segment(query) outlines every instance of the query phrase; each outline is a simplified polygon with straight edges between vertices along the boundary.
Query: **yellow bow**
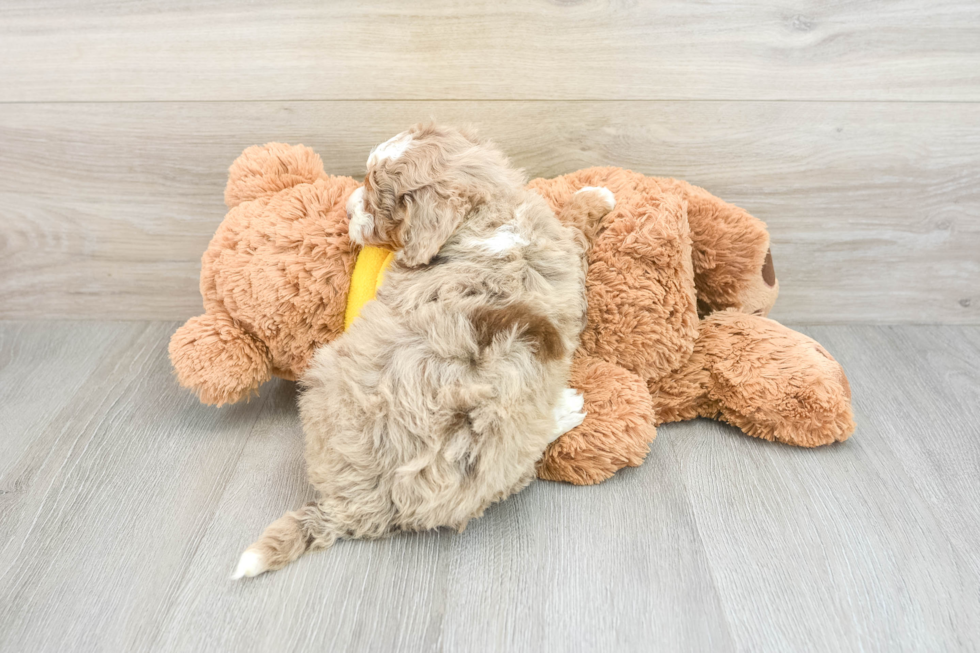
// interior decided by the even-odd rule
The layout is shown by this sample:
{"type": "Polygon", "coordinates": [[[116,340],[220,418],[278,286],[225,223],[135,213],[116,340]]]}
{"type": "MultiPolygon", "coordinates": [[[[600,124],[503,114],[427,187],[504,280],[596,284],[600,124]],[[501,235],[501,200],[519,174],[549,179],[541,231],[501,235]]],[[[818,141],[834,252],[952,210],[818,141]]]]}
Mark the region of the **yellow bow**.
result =
{"type": "Polygon", "coordinates": [[[348,329],[353,321],[360,313],[364,305],[375,297],[378,288],[382,283],[385,270],[390,266],[395,253],[378,247],[367,246],[361,250],[356,259],[352,275],[345,314],[344,329],[348,329]]]}

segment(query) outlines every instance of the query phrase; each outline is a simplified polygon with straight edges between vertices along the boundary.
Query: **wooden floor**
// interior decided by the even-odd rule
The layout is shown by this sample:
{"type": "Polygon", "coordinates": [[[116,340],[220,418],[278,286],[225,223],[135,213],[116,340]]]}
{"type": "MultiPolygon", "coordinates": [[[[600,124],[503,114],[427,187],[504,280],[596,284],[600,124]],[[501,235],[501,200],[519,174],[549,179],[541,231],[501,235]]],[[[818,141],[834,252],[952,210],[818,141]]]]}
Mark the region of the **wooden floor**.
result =
{"type": "Polygon", "coordinates": [[[0,651],[248,651],[269,650],[732,651],[977,650],[980,631],[980,327],[803,327],[838,357],[850,375],[858,430],[850,442],[808,451],[757,441],[718,423],[699,421],[662,427],[645,464],[591,489],[541,482],[487,512],[463,534],[443,532],[398,537],[382,542],[342,542],[329,551],[311,554],[282,571],[242,583],[227,580],[238,555],[271,520],[311,497],[301,462],[301,439],[293,383],[275,383],[252,403],[218,410],[202,406],[174,382],[165,346],[175,322],[0,322],[0,651]]]}

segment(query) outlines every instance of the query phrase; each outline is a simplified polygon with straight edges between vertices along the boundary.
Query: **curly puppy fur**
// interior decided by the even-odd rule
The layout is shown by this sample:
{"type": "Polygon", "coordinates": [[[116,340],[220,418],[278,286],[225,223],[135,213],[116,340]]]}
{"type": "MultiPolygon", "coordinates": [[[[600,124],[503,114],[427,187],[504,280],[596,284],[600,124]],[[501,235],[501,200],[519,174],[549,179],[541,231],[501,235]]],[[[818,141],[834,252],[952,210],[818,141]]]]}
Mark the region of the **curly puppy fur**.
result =
{"type": "Polygon", "coordinates": [[[328,547],[338,538],[379,538],[396,532],[448,527],[461,530],[490,505],[525,487],[535,476],[535,464],[554,436],[575,350],[586,322],[584,236],[613,205],[612,196],[606,189],[590,189],[576,199],[572,227],[561,224],[541,197],[525,189],[525,179],[494,146],[468,133],[432,125],[417,126],[374,149],[363,187],[348,202],[351,238],[359,244],[384,246],[397,252],[375,301],[369,302],[344,336],[318,350],[305,377],[300,410],[305,429],[308,473],[320,500],[279,519],[243,554],[235,578],[280,568],[309,550],[328,547]]]}

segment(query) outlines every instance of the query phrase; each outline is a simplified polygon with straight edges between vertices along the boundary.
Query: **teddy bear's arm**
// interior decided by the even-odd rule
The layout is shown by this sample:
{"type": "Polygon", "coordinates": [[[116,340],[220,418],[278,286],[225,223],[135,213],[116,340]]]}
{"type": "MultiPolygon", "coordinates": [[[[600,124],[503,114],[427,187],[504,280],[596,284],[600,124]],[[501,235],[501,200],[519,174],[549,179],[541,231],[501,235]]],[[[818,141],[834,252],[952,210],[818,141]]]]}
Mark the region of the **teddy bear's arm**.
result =
{"type": "Polygon", "coordinates": [[[269,197],[285,189],[304,183],[312,183],[325,176],[322,162],[318,154],[306,146],[271,142],[261,146],[252,146],[246,149],[232,164],[229,169],[229,177],[225,191],[225,202],[230,210],[241,203],[261,197],[269,197]]]}
{"type": "Polygon", "coordinates": [[[712,314],[702,321],[701,332],[693,354],[684,366],[673,374],[649,384],[659,424],[698,417],[719,418],[756,437],[806,447],[813,447],[847,439],[854,429],[851,407],[851,390],[843,369],[827,351],[815,341],[772,320],[730,309],[712,314]]]}
{"type": "Polygon", "coordinates": [[[610,477],[623,466],[637,466],[642,463],[656,434],[653,424],[653,412],[651,398],[644,381],[628,370],[598,359],[578,355],[574,362],[569,386],[583,393],[585,419],[580,425],[564,434],[549,446],[538,465],[538,478],[582,485],[596,484],[610,477]]]}
{"type": "Polygon", "coordinates": [[[258,387],[270,379],[272,374],[271,362],[266,346],[241,328],[226,312],[214,311],[192,318],[176,331],[170,341],[169,354],[180,384],[195,391],[203,403],[217,405],[235,403],[257,392],[258,387]]]}

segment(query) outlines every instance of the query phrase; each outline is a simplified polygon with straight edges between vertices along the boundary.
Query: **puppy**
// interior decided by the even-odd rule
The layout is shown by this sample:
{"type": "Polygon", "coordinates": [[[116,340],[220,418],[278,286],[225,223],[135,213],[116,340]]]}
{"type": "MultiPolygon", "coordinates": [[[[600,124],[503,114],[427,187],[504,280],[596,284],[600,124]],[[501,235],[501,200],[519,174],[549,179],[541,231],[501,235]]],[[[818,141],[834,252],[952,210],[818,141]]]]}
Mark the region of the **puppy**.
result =
{"type": "Polygon", "coordinates": [[[585,324],[585,236],[615,203],[608,189],[583,189],[568,203],[564,227],[541,197],[525,189],[525,179],[493,145],[470,134],[445,127],[422,124],[378,146],[369,157],[364,185],[349,199],[350,236],[357,244],[382,246],[396,252],[375,300],[367,303],[347,333],[318,351],[305,377],[299,405],[305,432],[308,475],[320,499],[275,521],[242,555],[233,579],[279,569],[309,550],[329,547],[339,538],[380,538],[397,532],[449,527],[461,530],[489,506],[523,488],[534,478],[535,464],[551,440],[582,422],[582,397],[567,389],[572,357],[585,324]]]}

